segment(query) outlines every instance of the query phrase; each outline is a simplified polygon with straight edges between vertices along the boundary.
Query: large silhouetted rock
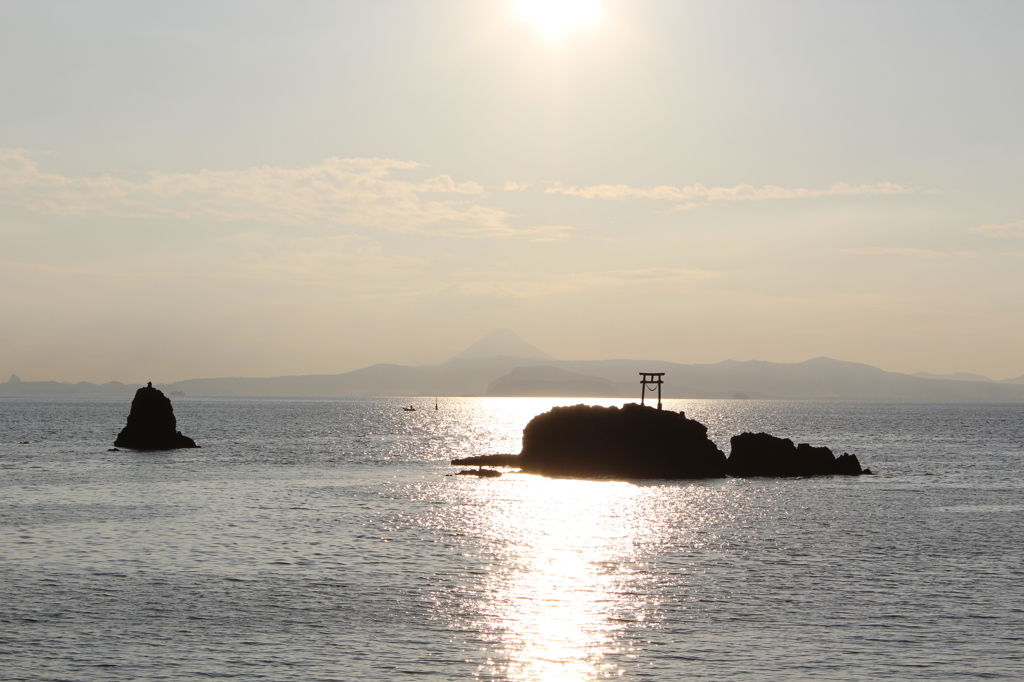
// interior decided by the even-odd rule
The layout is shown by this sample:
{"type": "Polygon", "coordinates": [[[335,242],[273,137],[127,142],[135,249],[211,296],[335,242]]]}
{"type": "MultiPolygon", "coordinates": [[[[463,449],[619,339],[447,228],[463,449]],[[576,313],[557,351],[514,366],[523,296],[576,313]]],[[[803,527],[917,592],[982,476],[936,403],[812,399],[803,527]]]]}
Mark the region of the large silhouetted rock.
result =
{"type": "Polygon", "coordinates": [[[115,446],[141,450],[163,450],[198,447],[194,441],[176,430],[176,420],[170,400],[159,390],[152,387],[151,383],[147,386],[138,389],[133,400],[126,427],[120,432],[115,442],[115,446]]]}
{"type": "Polygon", "coordinates": [[[791,439],[779,438],[766,433],[752,433],[746,432],[731,438],[731,449],[727,470],[730,476],[745,477],[765,476],[770,477],[783,477],[829,475],[857,475],[864,473],[856,456],[845,453],[837,459],[828,447],[813,447],[805,443],[795,446],[791,439]]]}
{"type": "Polygon", "coordinates": [[[532,419],[524,429],[520,465],[525,472],[556,476],[687,479],[722,477],[726,474],[726,457],[707,436],[707,428],[700,422],[686,418],[682,412],[664,411],[632,403],[621,408],[583,405],[555,408],[532,419]]]}

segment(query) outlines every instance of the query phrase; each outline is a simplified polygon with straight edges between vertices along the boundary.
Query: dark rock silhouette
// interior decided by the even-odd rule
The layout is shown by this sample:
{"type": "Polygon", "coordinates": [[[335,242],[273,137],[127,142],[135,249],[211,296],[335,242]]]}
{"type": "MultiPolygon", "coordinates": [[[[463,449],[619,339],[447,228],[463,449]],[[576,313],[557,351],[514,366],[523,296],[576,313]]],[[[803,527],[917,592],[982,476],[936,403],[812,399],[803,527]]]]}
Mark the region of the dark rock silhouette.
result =
{"type": "Polygon", "coordinates": [[[856,455],[854,454],[842,453],[844,454],[836,458],[835,469],[833,473],[839,475],[871,475],[872,471],[867,468],[862,468],[856,455]]]}
{"type": "Polygon", "coordinates": [[[631,403],[620,408],[582,405],[555,408],[532,419],[524,429],[520,464],[524,472],[556,476],[688,479],[723,477],[726,473],[726,457],[707,436],[706,426],[679,413],[631,403]]]}
{"type": "Polygon", "coordinates": [[[737,477],[800,477],[824,475],[852,475],[871,474],[870,469],[862,469],[857,456],[845,453],[837,458],[828,447],[817,447],[764,433],[743,433],[731,439],[732,450],[728,459],[707,436],[707,427],[698,421],[686,418],[685,414],[631,403],[620,408],[582,405],[554,408],[533,418],[524,429],[521,455],[501,454],[472,456],[450,461],[454,465],[477,465],[480,469],[459,471],[459,475],[496,475],[483,469],[483,465],[521,467],[523,472],[545,475],[590,478],[641,478],[686,479],[717,478],[729,475],[737,477]]]}
{"type": "Polygon", "coordinates": [[[485,478],[501,477],[502,475],[500,471],[489,469],[480,468],[476,469],[461,470],[454,475],[462,475],[475,476],[485,478]]]}
{"type": "Polygon", "coordinates": [[[115,446],[141,450],[163,450],[200,447],[191,439],[176,431],[176,420],[170,400],[159,390],[154,388],[151,383],[137,390],[132,403],[126,426],[119,434],[114,443],[115,446]]]}
{"type": "Polygon", "coordinates": [[[862,470],[856,455],[844,454],[837,459],[828,447],[813,447],[805,443],[795,446],[791,439],[779,438],[766,433],[745,433],[731,438],[731,451],[726,469],[729,475],[739,477],[786,477],[828,475],[858,475],[871,472],[862,470]]]}
{"type": "Polygon", "coordinates": [[[483,455],[473,456],[451,460],[451,465],[485,465],[515,467],[521,467],[521,456],[510,454],[497,454],[493,455],[483,455]]]}

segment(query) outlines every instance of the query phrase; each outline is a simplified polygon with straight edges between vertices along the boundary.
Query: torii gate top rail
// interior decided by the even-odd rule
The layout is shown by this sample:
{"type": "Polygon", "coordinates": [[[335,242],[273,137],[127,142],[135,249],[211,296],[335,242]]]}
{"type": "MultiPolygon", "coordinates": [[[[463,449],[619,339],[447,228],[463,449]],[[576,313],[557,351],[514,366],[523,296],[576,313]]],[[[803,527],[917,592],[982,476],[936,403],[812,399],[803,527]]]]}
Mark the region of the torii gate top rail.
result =
{"type": "Polygon", "coordinates": [[[656,386],[658,394],[658,409],[662,410],[661,389],[663,382],[662,378],[665,373],[639,372],[642,377],[641,382],[642,386],[641,393],[641,405],[644,405],[646,391],[654,391],[656,386]]]}

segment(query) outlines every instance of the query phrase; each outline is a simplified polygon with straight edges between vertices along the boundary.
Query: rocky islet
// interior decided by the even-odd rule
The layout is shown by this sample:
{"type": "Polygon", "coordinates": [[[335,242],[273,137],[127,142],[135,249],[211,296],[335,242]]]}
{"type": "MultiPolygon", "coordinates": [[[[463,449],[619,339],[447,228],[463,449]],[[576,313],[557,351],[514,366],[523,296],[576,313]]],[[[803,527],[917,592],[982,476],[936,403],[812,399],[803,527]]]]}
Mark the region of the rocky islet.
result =
{"type": "Polygon", "coordinates": [[[154,388],[150,382],[147,386],[138,389],[133,399],[126,426],[119,434],[114,442],[115,446],[138,450],[166,450],[199,447],[194,440],[182,434],[176,427],[176,420],[170,400],[158,389],[154,388]]]}
{"type": "Polygon", "coordinates": [[[828,447],[817,447],[764,433],[743,433],[731,438],[731,451],[728,457],[707,437],[707,426],[678,412],[629,403],[620,408],[585,405],[558,407],[534,417],[524,429],[522,452],[518,455],[489,455],[453,460],[452,464],[468,464],[519,467],[525,472],[553,476],[619,478],[699,479],[726,477],[794,477],[871,474],[870,470],[862,468],[856,455],[844,454],[837,458],[828,447]]]}

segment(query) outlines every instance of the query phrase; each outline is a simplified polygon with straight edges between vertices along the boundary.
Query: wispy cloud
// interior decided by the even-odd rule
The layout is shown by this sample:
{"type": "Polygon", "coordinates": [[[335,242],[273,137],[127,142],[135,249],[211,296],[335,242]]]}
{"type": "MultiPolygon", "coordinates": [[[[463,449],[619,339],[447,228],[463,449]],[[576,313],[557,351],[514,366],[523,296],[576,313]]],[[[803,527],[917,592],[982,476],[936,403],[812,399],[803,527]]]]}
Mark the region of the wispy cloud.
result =
{"type": "Polygon", "coordinates": [[[345,235],[288,239],[272,238],[257,234],[245,234],[230,238],[242,251],[239,255],[224,262],[221,268],[225,271],[262,279],[296,283],[312,283],[325,287],[340,285],[344,287],[346,297],[361,296],[374,291],[376,295],[386,295],[407,290],[412,282],[421,280],[431,261],[426,256],[390,254],[386,252],[381,243],[361,235],[345,235]]]}
{"type": "Polygon", "coordinates": [[[887,255],[920,258],[967,257],[973,257],[979,255],[975,252],[971,251],[946,252],[928,249],[901,247],[861,247],[845,249],[842,252],[857,255],[887,255]]]}
{"type": "Polygon", "coordinates": [[[476,230],[472,236],[476,236],[500,239],[522,239],[535,242],[554,242],[568,240],[576,229],[576,226],[568,225],[541,225],[543,226],[519,227],[504,226],[497,228],[490,229],[482,228],[476,230]]]}
{"type": "Polygon", "coordinates": [[[671,213],[690,210],[700,207],[700,203],[691,201],[675,205],[662,211],[658,211],[658,213],[671,213]]]}
{"type": "Polygon", "coordinates": [[[761,201],[766,200],[858,195],[886,195],[912,193],[914,188],[887,182],[872,184],[850,185],[846,183],[837,183],[826,189],[788,188],[771,185],[758,187],[748,184],[742,184],[731,187],[709,187],[699,183],[682,187],[664,185],[644,188],[620,184],[613,185],[609,184],[580,187],[566,187],[556,182],[546,189],[547,193],[570,195],[590,199],[617,200],[641,199],[674,202],[682,202],[675,208],[683,210],[695,207],[694,201],[761,201]]]}
{"type": "Polygon", "coordinates": [[[1001,224],[987,224],[970,228],[970,231],[994,237],[1024,237],[1024,220],[1001,224]]]}
{"type": "Polygon", "coordinates": [[[495,273],[462,273],[468,280],[446,287],[447,296],[470,292],[474,295],[484,292],[489,296],[495,296],[499,291],[504,299],[540,299],[554,295],[592,290],[618,290],[631,286],[649,287],[653,283],[659,283],[663,285],[691,283],[712,280],[724,276],[720,272],[698,269],[666,268],[646,268],[648,269],[579,271],[560,273],[525,272],[511,273],[499,273],[498,279],[494,278],[495,273]]]}
{"type": "Polygon", "coordinates": [[[700,269],[664,268],[649,268],[633,270],[613,270],[589,272],[578,275],[579,279],[592,284],[611,284],[616,285],[630,282],[661,281],[680,281],[705,280],[720,277],[722,273],[700,269]]]}
{"type": "Polygon", "coordinates": [[[610,292],[620,293],[627,289],[667,291],[684,291],[703,282],[721,277],[722,273],[704,270],[671,268],[650,268],[631,270],[603,270],[560,272],[462,272],[455,276],[461,280],[449,283],[437,291],[419,293],[419,305],[427,309],[472,311],[477,314],[515,308],[558,297],[592,293],[604,295],[610,292]]]}
{"type": "Polygon", "coordinates": [[[113,176],[74,177],[44,172],[25,150],[0,150],[0,201],[35,212],[67,216],[79,216],[199,218],[220,221],[260,221],[289,225],[318,223],[359,225],[398,232],[423,232],[507,237],[519,235],[507,225],[507,212],[479,202],[487,193],[480,184],[470,181],[458,182],[446,174],[415,182],[394,177],[393,172],[421,168],[417,162],[375,158],[357,159],[330,158],[312,166],[296,168],[264,166],[235,171],[202,171],[195,173],[153,172],[142,182],[113,176]]]}

